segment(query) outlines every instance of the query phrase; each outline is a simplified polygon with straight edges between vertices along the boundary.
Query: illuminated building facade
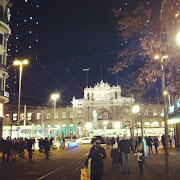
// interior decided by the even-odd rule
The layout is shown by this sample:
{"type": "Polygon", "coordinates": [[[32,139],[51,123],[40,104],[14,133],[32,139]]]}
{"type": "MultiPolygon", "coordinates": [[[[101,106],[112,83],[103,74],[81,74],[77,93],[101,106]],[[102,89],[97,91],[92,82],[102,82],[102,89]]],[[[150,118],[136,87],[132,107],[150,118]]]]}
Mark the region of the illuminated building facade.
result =
{"type": "Polygon", "coordinates": [[[3,125],[4,115],[4,104],[8,102],[9,100],[9,95],[7,91],[6,93],[6,80],[8,77],[7,68],[7,43],[10,33],[10,29],[8,25],[8,23],[10,19],[10,12],[11,2],[10,4],[8,0],[0,0],[0,139],[2,136],[3,125]]]}
{"type": "MultiPolygon", "coordinates": [[[[140,119],[142,118],[143,126],[144,130],[144,134],[149,136],[161,136],[164,132],[164,125],[162,115],[162,105],[154,104],[140,105],[140,112],[133,116],[132,111],[132,107],[134,104],[134,100],[130,97],[125,97],[121,96],[121,86],[111,86],[107,83],[102,82],[98,83],[93,87],[86,87],[84,90],[84,97],[81,99],[77,99],[73,97],[71,107],[59,107],[56,109],[55,118],[56,124],[54,129],[54,112],[53,108],[39,108],[41,107],[33,108],[27,108],[26,118],[27,120],[27,127],[23,126],[24,112],[22,112],[20,117],[21,123],[22,132],[26,132],[26,137],[29,133],[33,136],[58,136],[62,134],[66,136],[71,135],[89,136],[90,135],[115,136],[119,135],[122,136],[125,132],[130,136],[132,132],[133,123],[135,126],[135,135],[141,134],[141,123],[140,119]],[[23,129],[27,128],[27,132],[23,129]]],[[[7,111],[6,114],[6,121],[4,135],[5,137],[9,134],[11,127],[7,125],[10,124],[11,118],[13,122],[17,121],[17,112],[12,113],[7,111]]],[[[15,127],[15,133],[17,132],[16,129],[18,127],[15,127]]]]}

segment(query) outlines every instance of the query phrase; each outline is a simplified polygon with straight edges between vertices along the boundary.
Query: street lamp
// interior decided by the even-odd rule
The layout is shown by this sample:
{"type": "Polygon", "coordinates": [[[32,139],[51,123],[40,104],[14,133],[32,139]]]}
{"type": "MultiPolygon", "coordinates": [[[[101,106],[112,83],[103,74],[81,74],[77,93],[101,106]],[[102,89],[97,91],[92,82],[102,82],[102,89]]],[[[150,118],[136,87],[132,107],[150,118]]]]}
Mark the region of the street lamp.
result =
{"type": "MultiPolygon", "coordinates": [[[[167,102],[167,95],[168,93],[165,87],[165,80],[164,63],[164,59],[167,59],[168,57],[168,55],[157,55],[154,57],[156,60],[160,59],[161,61],[161,76],[162,92],[164,100],[164,115],[165,131],[165,169],[166,175],[168,180],[170,176],[169,156],[169,148],[168,131],[168,119],[167,102]]],[[[180,34],[176,37],[179,37],[179,38],[176,39],[179,39],[179,44],[180,44],[180,34]]]]}
{"type": "Polygon", "coordinates": [[[14,66],[20,66],[19,81],[19,91],[18,106],[18,132],[17,137],[19,137],[19,133],[20,119],[20,106],[21,92],[21,85],[22,77],[23,65],[28,65],[29,62],[28,59],[23,59],[25,60],[15,60],[13,63],[14,66]]]}
{"type": "Polygon", "coordinates": [[[55,93],[51,95],[51,100],[55,101],[54,102],[54,128],[55,126],[55,120],[56,106],[56,102],[58,98],[59,100],[60,95],[57,93],[55,93]]]}

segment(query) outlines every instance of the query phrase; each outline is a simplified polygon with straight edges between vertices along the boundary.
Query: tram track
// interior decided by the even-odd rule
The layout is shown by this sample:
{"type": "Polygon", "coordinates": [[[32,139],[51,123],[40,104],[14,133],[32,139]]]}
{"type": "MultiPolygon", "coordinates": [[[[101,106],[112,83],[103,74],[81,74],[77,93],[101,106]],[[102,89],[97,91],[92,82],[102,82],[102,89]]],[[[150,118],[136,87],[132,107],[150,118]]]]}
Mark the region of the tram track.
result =
{"type": "Polygon", "coordinates": [[[67,163],[64,165],[44,175],[38,178],[37,180],[47,179],[51,179],[55,178],[59,180],[60,178],[60,180],[64,180],[71,176],[73,174],[81,168],[84,164],[84,159],[82,164],[82,162],[78,162],[80,160],[81,160],[89,154],[90,153],[87,153],[83,155],[68,163],[67,163]],[[66,175],[62,177],[59,177],[63,174],[65,173],[66,175]],[[71,171],[69,173],[65,172],[67,171],[71,171]],[[81,163],[81,165],[79,165],[79,163],[81,163]],[[78,163],[78,167],[77,166],[78,163]]]}

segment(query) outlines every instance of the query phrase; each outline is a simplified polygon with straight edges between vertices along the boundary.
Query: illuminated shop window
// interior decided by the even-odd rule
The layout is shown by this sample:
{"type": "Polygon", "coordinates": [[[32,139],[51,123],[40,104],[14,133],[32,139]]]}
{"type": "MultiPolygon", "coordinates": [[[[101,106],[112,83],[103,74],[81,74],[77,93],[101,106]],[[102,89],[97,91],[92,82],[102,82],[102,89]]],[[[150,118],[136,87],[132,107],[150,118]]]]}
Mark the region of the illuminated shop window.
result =
{"type": "Polygon", "coordinates": [[[13,121],[16,121],[17,119],[17,114],[13,114],[13,121]]]}
{"type": "Polygon", "coordinates": [[[37,113],[37,120],[41,120],[41,113],[37,113]]]}
{"type": "Polygon", "coordinates": [[[32,113],[27,113],[27,120],[31,120],[32,118],[32,113]]]}

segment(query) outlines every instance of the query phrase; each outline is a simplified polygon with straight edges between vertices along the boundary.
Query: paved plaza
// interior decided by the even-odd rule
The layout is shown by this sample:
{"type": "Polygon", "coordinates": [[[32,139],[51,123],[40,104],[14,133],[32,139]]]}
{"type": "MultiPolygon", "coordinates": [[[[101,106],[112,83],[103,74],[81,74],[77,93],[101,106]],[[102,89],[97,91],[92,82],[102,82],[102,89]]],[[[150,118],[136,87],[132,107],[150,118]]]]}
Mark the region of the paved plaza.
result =
{"type": "MultiPolygon", "coordinates": [[[[10,165],[0,166],[0,180],[34,180],[38,179],[55,180],[80,180],[80,169],[83,168],[84,162],[86,159],[91,145],[81,145],[83,146],[68,149],[64,150],[51,150],[50,160],[45,160],[45,153],[40,153],[36,150],[33,154],[33,162],[29,161],[27,155],[28,155],[27,151],[24,159],[17,157],[16,162],[12,162],[11,157],[9,164],[10,165]]],[[[146,164],[144,168],[144,175],[140,175],[139,172],[137,160],[137,155],[132,156],[132,173],[128,174],[122,175],[122,167],[114,168],[112,166],[110,155],[110,150],[106,150],[107,155],[107,159],[104,160],[104,173],[103,180],[117,180],[121,179],[130,180],[152,179],[154,180],[165,179],[164,170],[164,150],[160,147],[158,154],[151,154],[146,160],[146,164]]],[[[172,180],[178,180],[180,177],[180,149],[170,149],[171,174],[172,180]]],[[[0,159],[0,164],[2,163],[2,159],[0,159]]]]}

